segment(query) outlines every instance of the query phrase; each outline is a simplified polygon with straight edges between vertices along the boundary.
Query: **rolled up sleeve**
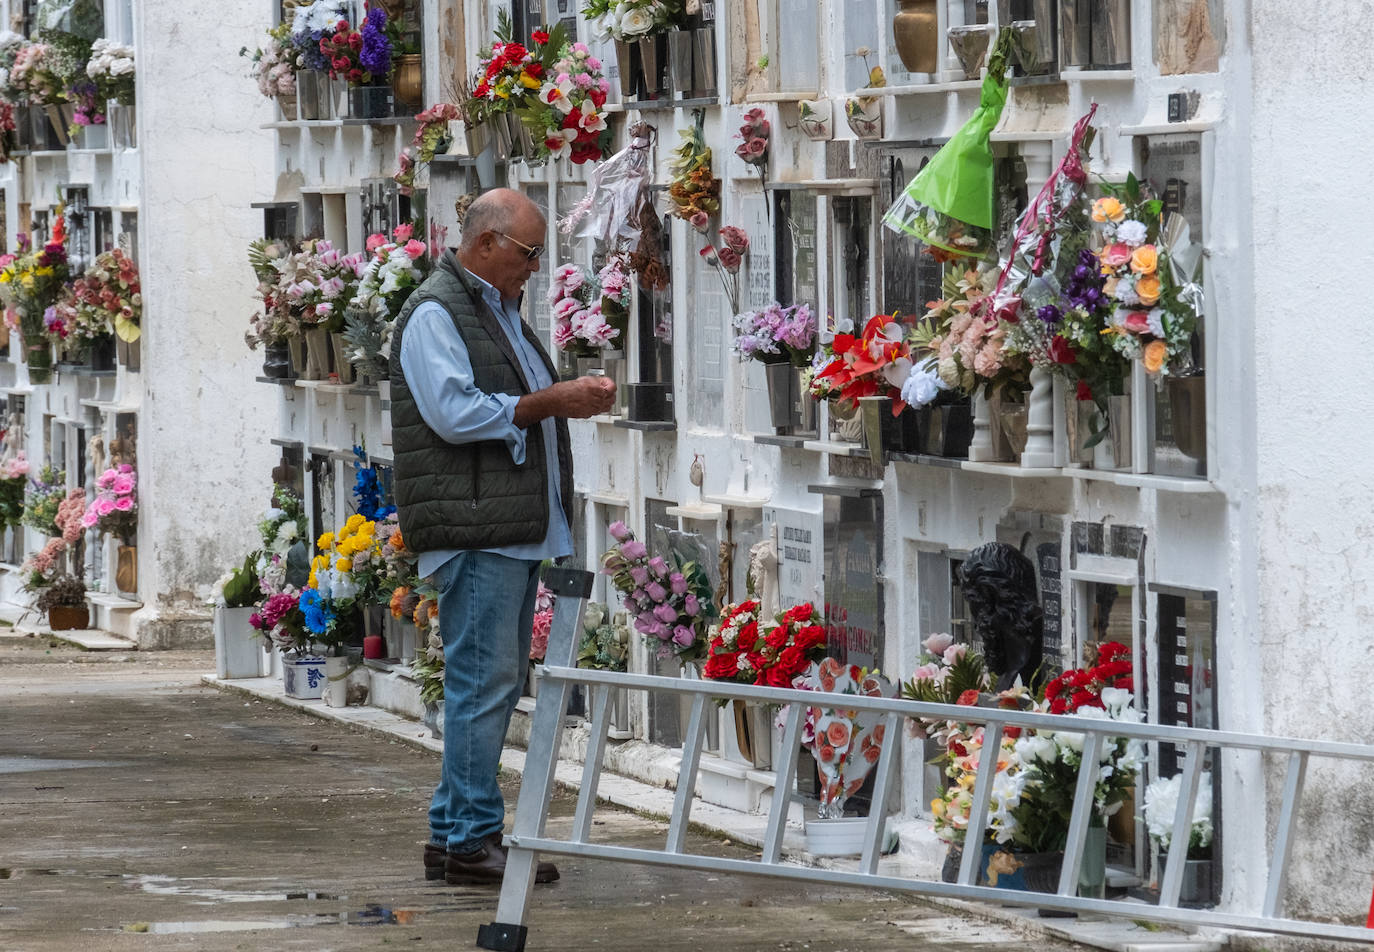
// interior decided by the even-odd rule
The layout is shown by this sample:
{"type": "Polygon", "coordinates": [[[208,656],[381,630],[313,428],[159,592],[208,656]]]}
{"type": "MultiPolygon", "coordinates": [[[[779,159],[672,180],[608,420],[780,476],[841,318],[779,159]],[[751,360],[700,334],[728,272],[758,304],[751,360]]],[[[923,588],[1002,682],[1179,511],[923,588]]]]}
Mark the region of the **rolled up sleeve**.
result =
{"type": "Polygon", "coordinates": [[[518,397],[503,393],[486,393],[476,387],[466,346],[447,311],[437,303],[427,301],[416,308],[406,325],[401,348],[401,364],[412,396],[425,423],[447,442],[461,444],[490,440],[502,440],[508,445],[514,463],[523,464],[526,451],[526,431],[513,423],[518,397]]]}

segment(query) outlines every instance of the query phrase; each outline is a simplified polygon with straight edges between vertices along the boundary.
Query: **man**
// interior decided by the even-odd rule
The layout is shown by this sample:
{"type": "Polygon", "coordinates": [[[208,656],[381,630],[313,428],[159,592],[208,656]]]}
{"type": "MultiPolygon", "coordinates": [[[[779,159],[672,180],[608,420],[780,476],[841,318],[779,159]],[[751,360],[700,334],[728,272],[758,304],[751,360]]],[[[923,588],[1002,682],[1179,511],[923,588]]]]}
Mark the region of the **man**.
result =
{"type": "MultiPolygon", "coordinates": [[[[415,291],[396,320],[390,357],[395,485],[401,527],[408,547],[419,553],[419,574],[436,585],[445,658],[444,749],[440,780],[429,811],[430,841],[424,851],[426,877],[455,884],[500,883],[507,854],[501,842],[505,806],[496,780],[503,741],[526,674],[540,562],[571,554],[572,463],[566,418],[585,418],[609,410],[614,400],[615,383],[601,376],[558,382],[553,362],[518,312],[523,286],[540,267],[547,222],[534,204],[516,191],[501,189],[482,194],[468,209],[457,254],[447,250],[429,278],[415,291]]],[[[536,882],[553,882],[559,875],[552,863],[539,863],[536,882]]]]}

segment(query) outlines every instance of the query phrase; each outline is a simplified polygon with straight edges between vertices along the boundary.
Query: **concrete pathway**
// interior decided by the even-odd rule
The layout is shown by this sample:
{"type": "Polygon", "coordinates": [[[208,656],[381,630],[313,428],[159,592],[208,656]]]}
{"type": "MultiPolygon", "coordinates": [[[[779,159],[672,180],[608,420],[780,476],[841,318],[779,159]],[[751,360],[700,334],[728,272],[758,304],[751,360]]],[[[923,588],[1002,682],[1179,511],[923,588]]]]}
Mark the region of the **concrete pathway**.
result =
{"type": "MultiPolygon", "coordinates": [[[[214,666],[212,652],[88,653],[48,638],[0,635],[0,695],[6,728],[0,735],[0,949],[12,952],[99,952],[136,949],[359,950],[405,947],[472,948],[477,926],[494,918],[496,889],[449,887],[423,881],[420,859],[427,803],[437,772],[436,759],[418,724],[365,708],[331,711],[314,701],[311,718],[270,698],[212,688],[201,677],[214,666]]],[[[876,891],[801,887],[764,879],[561,859],[562,882],[536,891],[531,908],[529,949],[645,950],[910,950],[1073,949],[1040,920],[979,907],[953,909],[876,891]]],[[[659,820],[609,806],[598,810],[595,838],[634,845],[661,844],[667,826],[659,820]]],[[[753,851],[713,819],[693,830],[690,850],[748,857],[753,851]]],[[[1138,944],[1093,944],[1113,948],[1199,949],[1155,942],[1165,937],[1136,928],[1138,944]]],[[[558,797],[552,827],[565,832],[574,800],[567,792],[558,797]]],[[[510,771],[506,785],[512,806],[518,777],[510,771]]]]}

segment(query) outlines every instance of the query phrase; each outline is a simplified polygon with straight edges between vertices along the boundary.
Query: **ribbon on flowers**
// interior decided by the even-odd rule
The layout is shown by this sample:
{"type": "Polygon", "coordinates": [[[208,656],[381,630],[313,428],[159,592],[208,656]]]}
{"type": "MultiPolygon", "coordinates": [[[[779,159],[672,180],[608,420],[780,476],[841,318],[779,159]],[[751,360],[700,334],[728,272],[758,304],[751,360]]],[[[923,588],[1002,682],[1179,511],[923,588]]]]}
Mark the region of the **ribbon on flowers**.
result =
{"type": "Polygon", "coordinates": [[[1019,296],[1005,297],[1003,292],[1012,276],[1016,275],[1016,285],[1031,276],[1040,274],[1047,263],[1053,240],[1056,218],[1061,210],[1071,204],[1088,180],[1079,152],[1097,108],[1095,101],[1073,127],[1067,152],[1020,218],[1008,259],[1003,265],[993,292],[985,298],[980,310],[981,319],[991,324],[1002,318],[1015,322],[1015,310],[1020,302],[1019,296]],[[1030,252],[1026,239],[1031,238],[1043,215],[1045,229],[1036,240],[1034,254],[1026,254],[1033,261],[1028,275],[1015,264],[1019,252],[1030,252]],[[1057,205],[1052,200],[1060,184],[1061,175],[1072,183],[1057,205]]]}

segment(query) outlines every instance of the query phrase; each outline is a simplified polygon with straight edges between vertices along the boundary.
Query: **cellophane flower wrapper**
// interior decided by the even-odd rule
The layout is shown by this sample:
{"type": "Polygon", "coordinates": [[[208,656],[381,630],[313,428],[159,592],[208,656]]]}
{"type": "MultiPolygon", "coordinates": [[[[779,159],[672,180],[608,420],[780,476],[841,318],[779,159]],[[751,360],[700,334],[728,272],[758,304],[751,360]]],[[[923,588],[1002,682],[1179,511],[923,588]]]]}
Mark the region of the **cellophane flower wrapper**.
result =
{"type": "Polygon", "coordinates": [[[634,134],[629,145],[598,166],[592,174],[587,194],[559,224],[561,233],[579,238],[591,238],[610,247],[633,247],[640,240],[639,210],[646,197],[652,173],[649,157],[650,138],[646,128],[634,134]]]}
{"type": "Polygon", "coordinates": [[[914,177],[884,215],[884,224],[894,231],[915,237],[923,243],[957,255],[980,257],[989,255],[994,248],[993,233],[996,216],[994,159],[989,136],[999,121],[1007,98],[1006,66],[1011,40],[1010,28],[1003,28],[991,53],[979,105],[968,121],[914,177]]]}

